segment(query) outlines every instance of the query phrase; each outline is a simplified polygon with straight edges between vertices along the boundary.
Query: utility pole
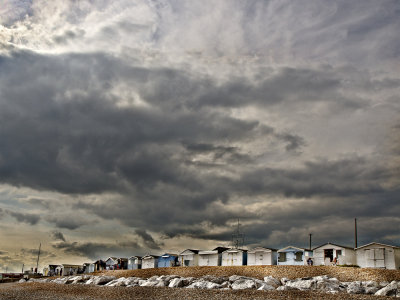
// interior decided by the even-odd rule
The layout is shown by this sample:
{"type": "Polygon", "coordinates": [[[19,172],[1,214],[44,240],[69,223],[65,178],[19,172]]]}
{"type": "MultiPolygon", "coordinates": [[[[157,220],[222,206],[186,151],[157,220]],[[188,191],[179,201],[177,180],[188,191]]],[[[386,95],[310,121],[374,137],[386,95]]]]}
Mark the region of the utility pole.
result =
{"type": "Polygon", "coordinates": [[[22,275],[24,272],[24,263],[22,266],[22,275]]]}
{"type": "Polygon", "coordinates": [[[357,218],[355,218],[354,220],[355,232],[354,230],[355,240],[355,248],[359,247],[358,246],[357,237],[357,218]]]}
{"type": "Polygon", "coordinates": [[[312,235],[310,232],[309,237],[309,248],[311,251],[312,243],[312,235]]]}
{"type": "Polygon", "coordinates": [[[244,233],[243,235],[240,231],[240,221],[238,218],[237,230],[232,235],[232,244],[233,248],[239,249],[237,248],[243,247],[244,243],[244,233]]]}
{"type": "Polygon", "coordinates": [[[40,254],[41,247],[41,243],[40,242],[39,248],[37,261],[36,270],[36,274],[38,271],[38,266],[40,254]]]}

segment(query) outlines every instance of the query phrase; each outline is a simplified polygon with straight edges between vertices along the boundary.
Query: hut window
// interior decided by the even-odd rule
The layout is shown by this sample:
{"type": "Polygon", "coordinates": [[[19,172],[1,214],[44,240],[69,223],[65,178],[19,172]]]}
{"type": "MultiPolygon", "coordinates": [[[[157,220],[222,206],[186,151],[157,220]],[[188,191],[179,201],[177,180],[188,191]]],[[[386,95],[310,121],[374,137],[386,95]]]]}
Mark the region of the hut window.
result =
{"type": "Polygon", "coordinates": [[[295,261],[302,261],[303,259],[303,253],[301,252],[296,252],[295,255],[295,261]]]}
{"type": "Polygon", "coordinates": [[[281,252],[280,254],[279,252],[279,262],[285,262],[286,260],[286,253],[285,252],[281,252]]]}
{"type": "Polygon", "coordinates": [[[336,257],[338,257],[342,255],[342,251],[340,250],[336,250],[336,257]]]}

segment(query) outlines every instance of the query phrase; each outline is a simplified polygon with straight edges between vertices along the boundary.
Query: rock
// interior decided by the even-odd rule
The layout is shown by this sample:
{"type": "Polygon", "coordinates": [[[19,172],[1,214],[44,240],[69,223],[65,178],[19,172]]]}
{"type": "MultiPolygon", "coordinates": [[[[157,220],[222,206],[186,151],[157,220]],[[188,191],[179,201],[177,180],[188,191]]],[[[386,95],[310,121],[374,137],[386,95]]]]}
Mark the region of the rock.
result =
{"type": "Polygon", "coordinates": [[[232,287],[231,288],[231,283],[228,281],[226,281],[222,283],[221,286],[222,289],[231,289],[232,287]]]}
{"type": "Polygon", "coordinates": [[[105,286],[124,286],[128,285],[126,283],[126,278],[124,277],[120,277],[122,278],[115,279],[105,284],[105,286]]]}
{"type": "Polygon", "coordinates": [[[380,289],[373,295],[380,296],[397,296],[398,293],[400,296],[400,291],[398,291],[399,285],[396,281],[392,281],[391,283],[381,289],[380,289]]]}
{"type": "Polygon", "coordinates": [[[68,283],[72,284],[76,284],[82,282],[86,281],[85,280],[83,276],[76,276],[71,278],[67,281],[67,285],[68,283]]]}
{"type": "MultiPolygon", "coordinates": [[[[99,285],[104,285],[113,280],[117,278],[114,276],[97,276],[93,278],[92,284],[99,285]]],[[[89,279],[88,281],[90,281],[89,279]]],[[[86,283],[87,285],[87,282],[86,283]]]]}
{"type": "Polygon", "coordinates": [[[264,282],[268,285],[272,286],[276,288],[280,286],[281,284],[281,282],[277,279],[271,276],[266,276],[268,277],[264,277],[264,282]]]}
{"type": "MultiPolygon", "coordinates": [[[[226,277],[219,277],[212,275],[207,275],[200,277],[206,281],[213,282],[213,283],[222,284],[222,283],[227,281],[230,279],[226,277]]],[[[235,274],[234,276],[236,276],[235,274]]]]}
{"type": "Polygon", "coordinates": [[[255,281],[250,279],[246,279],[242,278],[244,279],[239,279],[233,282],[232,285],[232,289],[236,290],[247,289],[254,289],[257,287],[255,281]]]}
{"type": "Polygon", "coordinates": [[[166,287],[167,286],[168,286],[170,281],[176,278],[179,278],[179,276],[175,275],[163,275],[158,278],[159,281],[163,281],[166,287]]]}
{"type": "Polygon", "coordinates": [[[228,280],[232,283],[238,280],[243,279],[250,279],[247,277],[237,275],[233,275],[229,277],[228,280]]]}
{"type": "Polygon", "coordinates": [[[57,278],[52,281],[53,283],[62,284],[66,284],[66,282],[67,282],[69,278],[67,277],[59,277],[61,278],[57,278]]]}
{"type": "Polygon", "coordinates": [[[137,286],[140,280],[142,280],[141,278],[135,277],[129,277],[125,279],[126,286],[134,285],[137,286]]]}
{"type": "Polygon", "coordinates": [[[147,281],[158,281],[159,279],[159,277],[155,275],[156,276],[153,276],[147,279],[147,281]]]}
{"type": "Polygon", "coordinates": [[[317,281],[316,281],[313,279],[308,279],[306,280],[300,280],[290,281],[285,284],[285,286],[291,287],[300,290],[312,290],[316,289],[317,285],[317,281]]]}
{"type": "Polygon", "coordinates": [[[26,281],[26,280],[22,278],[22,279],[19,280],[18,283],[25,283],[26,281]]]}
{"type": "Polygon", "coordinates": [[[156,286],[159,282],[160,281],[151,280],[153,281],[145,280],[140,280],[139,283],[139,285],[143,287],[143,286],[152,287],[156,286]]]}
{"type": "Polygon", "coordinates": [[[354,281],[356,282],[351,282],[347,287],[347,293],[352,294],[361,294],[365,293],[365,289],[359,281],[354,281]]]}
{"type": "Polygon", "coordinates": [[[257,290],[264,291],[268,291],[275,290],[275,287],[266,283],[262,284],[257,290]]]}
{"type": "Polygon", "coordinates": [[[291,281],[290,279],[283,277],[285,278],[281,278],[281,280],[280,280],[282,285],[283,285],[287,284],[285,283],[291,281]]]}
{"type": "Polygon", "coordinates": [[[379,287],[379,284],[375,281],[363,281],[361,284],[365,287],[379,287]]]}
{"type": "Polygon", "coordinates": [[[215,283],[202,280],[198,281],[197,281],[186,287],[186,288],[201,289],[217,289],[221,288],[221,285],[215,283]]]}
{"type": "Polygon", "coordinates": [[[168,281],[161,280],[159,281],[158,282],[155,286],[156,287],[164,287],[169,286],[166,284],[170,282],[168,281]]]}
{"type": "Polygon", "coordinates": [[[183,287],[185,286],[184,281],[184,279],[182,278],[175,278],[173,279],[169,282],[169,283],[168,287],[173,288],[178,288],[183,287]]]}
{"type": "Polygon", "coordinates": [[[335,293],[346,290],[346,287],[342,285],[341,285],[339,281],[327,280],[323,281],[317,281],[316,285],[316,289],[323,292],[331,293],[335,293]]]}
{"type": "Polygon", "coordinates": [[[383,288],[384,287],[385,287],[390,284],[389,282],[385,281],[379,283],[379,287],[383,288]]]}
{"type": "Polygon", "coordinates": [[[365,287],[365,294],[375,295],[374,294],[381,288],[377,287],[365,287]]]}
{"type": "Polygon", "coordinates": [[[313,279],[317,281],[324,281],[332,279],[336,279],[337,280],[336,278],[330,278],[326,275],[321,275],[323,276],[316,276],[311,279],[313,279]]]}

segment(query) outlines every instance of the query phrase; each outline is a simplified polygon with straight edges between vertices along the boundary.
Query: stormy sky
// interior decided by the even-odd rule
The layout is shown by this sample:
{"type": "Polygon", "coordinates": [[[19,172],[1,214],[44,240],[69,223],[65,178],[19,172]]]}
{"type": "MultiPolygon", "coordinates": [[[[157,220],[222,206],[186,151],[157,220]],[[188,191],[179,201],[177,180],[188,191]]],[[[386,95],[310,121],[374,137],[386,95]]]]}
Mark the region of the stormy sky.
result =
{"type": "Polygon", "coordinates": [[[179,252],[187,248],[207,249],[222,245],[228,246],[239,217],[247,248],[259,245],[278,248],[289,245],[308,246],[308,234],[312,232],[314,246],[328,241],[353,246],[353,218],[358,217],[360,244],[374,241],[400,245],[400,38],[400,2],[396,0],[301,0],[297,1],[281,0],[112,0],[4,0],[0,6],[0,270],[20,270],[23,265],[35,266],[38,245],[42,243],[41,267],[49,263],[81,263],[109,257],[179,252]]]}

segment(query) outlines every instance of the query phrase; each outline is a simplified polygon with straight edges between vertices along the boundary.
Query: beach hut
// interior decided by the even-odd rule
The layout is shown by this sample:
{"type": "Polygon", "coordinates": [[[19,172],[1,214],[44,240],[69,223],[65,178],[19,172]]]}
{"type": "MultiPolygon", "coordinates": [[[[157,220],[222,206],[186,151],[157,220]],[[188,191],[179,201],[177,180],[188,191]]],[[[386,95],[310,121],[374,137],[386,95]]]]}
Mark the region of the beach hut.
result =
{"type": "Polygon", "coordinates": [[[158,262],[159,256],[151,255],[146,255],[142,257],[142,269],[155,268],[159,267],[158,266],[158,262]]]}
{"type": "Polygon", "coordinates": [[[247,250],[235,248],[231,248],[222,252],[222,258],[221,265],[224,266],[238,266],[247,265],[247,250]]]}
{"type": "Polygon", "coordinates": [[[210,250],[199,251],[199,266],[221,266],[222,260],[222,252],[229,249],[230,248],[222,247],[217,247],[216,249],[210,250]]]}
{"type": "Polygon", "coordinates": [[[83,272],[83,266],[81,265],[65,264],[61,264],[56,267],[56,274],[59,275],[66,276],[71,275],[75,275],[79,273],[79,274],[83,272]]]}
{"type": "Polygon", "coordinates": [[[370,268],[400,269],[400,247],[396,246],[390,245],[374,242],[367,244],[356,248],[356,261],[357,265],[363,268],[367,267],[370,268]]]}
{"type": "Polygon", "coordinates": [[[117,269],[126,269],[124,270],[128,269],[128,258],[118,258],[117,262],[118,261],[117,269]]]}
{"type": "Polygon", "coordinates": [[[88,273],[90,273],[90,266],[93,264],[89,263],[84,263],[83,266],[83,272],[87,274],[88,273]]]}
{"type": "Polygon", "coordinates": [[[198,266],[199,258],[199,250],[191,249],[187,249],[185,250],[179,254],[178,259],[180,266],[198,266]]]}
{"type": "Polygon", "coordinates": [[[106,265],[106,269],[108,270],[112,270],[117,269],[118,263],[118,258],[114,257],[110,257],[105,261],[106,265]]]}
{"type": "Polygon", "coordinates": [[[277,251],[276,249],[260,247],[257,247],[253,249],[248,251],[247,264],[248,265],[276,265],[277,263],[277,251]]]}
{"type": "Polygon", "coordinates": [[[92,264],[94,264],[94,271],[92,272],[97,271],[101,271],[106,269],[106,262],[102,260],[98,260],[92,264]]]}
{"type": "Polygon", "coordinates": [[[277,264],[280,265],[307,265],[307,259],[312,258],[313,254],[312,250],[308,249],[291,246],[289,246],[278,250],[278,260],[277,264]]]}
{"type": "Polygon", "coordinates": [[[173,267],[177,266],[178,260],[178,255],[176,254],[166,253],[159,257],[158,264],[158,268],[173,267]]]}
{"type": "Polygon", "coordinates": [[[356,257],[355,252],[353,248],[332,243],[326,243],[313,249],[313,264],[318,266],[319,265],[332,265],[336,257],[337,265],[356,265],[356,257]]]}
{"type": "Polygon", "coordinates": [[[133,256],[128,259],[128,269],[131,270],[137,269],[141,269],[142,262],[142,258],[139,256],[133,256]]]}

